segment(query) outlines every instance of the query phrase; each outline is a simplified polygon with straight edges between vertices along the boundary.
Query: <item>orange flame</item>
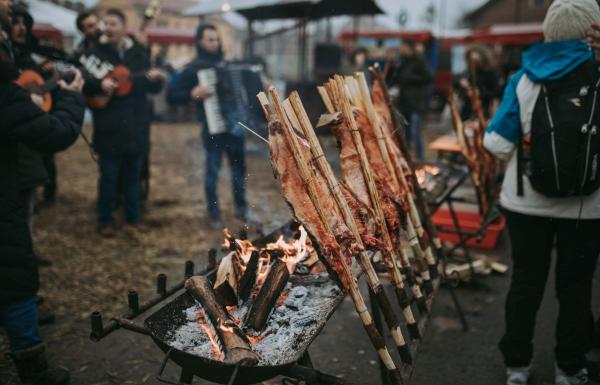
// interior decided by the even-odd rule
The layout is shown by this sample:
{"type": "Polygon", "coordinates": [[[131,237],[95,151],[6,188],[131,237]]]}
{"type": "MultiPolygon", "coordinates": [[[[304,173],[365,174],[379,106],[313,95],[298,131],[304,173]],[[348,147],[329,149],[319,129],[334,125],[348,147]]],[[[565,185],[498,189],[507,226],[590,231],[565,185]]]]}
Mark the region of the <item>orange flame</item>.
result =
{"type": "Polygon", "coordinates": [[[433,176],[437,176],[441,171],[439,167],[432,165],[424,165],[415,170],[415,171],[417,178],[419,184],[421,185],[425,182],[427,173],[433,176]]]}
{"type": "Polygon", "coordinates": [[[266,337],[262,335],[255,336],[249,335],[247,335],[247,338],[251,345],[252,343],[252,345],[256,344],[261,341],[266,337]]]}
{"type": "Polygon", "coordinates": [[[224,332],[229,333],[234,333],[235,331],[233,326],[226,326],[220,319],[219,324],[219,329],[224,332]]]}

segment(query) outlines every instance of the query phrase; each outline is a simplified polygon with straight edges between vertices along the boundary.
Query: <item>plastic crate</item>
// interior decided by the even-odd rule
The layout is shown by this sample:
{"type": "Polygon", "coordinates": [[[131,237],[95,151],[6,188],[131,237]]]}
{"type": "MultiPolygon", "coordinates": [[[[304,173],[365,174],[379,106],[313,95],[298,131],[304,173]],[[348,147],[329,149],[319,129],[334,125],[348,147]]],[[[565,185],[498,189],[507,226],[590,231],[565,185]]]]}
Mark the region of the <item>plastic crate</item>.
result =
{"type": "MultiPolygon", "coordinates": [[[[505,216],[501,216],[489,225],[488,225],[480,242],[479,243],[477,237],[473,237],[468,240],[466,244],[468,247],[486,249],[491,249],[495,248],[499,237],[506,224],[505,216]]],[[[481,216],[476,212],[455,210],[459,224],[463,231],[468,233],[476,231],[481,225],[481,216]]],[[[455,229],[454,223],[451,215],[449,209],[439,209],[434,213],[432,218],[433,222],[436,227],[449,228],[455,229]]],[[[439,230],[438,234],[441,240],[456,244],[460,242],[459,234],[446,232],[439,230]]]]}

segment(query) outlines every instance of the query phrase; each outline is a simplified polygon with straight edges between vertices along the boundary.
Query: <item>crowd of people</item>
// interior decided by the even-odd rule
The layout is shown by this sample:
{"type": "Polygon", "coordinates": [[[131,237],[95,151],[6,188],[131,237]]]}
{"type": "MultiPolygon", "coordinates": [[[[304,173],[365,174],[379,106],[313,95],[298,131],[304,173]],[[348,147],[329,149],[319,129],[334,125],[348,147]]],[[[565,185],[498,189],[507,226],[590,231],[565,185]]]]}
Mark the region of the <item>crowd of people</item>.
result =
{"type": "MultiPolygon", "coordinates": [[[[75,23],[83,38],[66,65],[45,51],[46,60],[39,60],[39,47],[32,32],[34,21],[26,9],[13,6],[11,0],[0,0],[0,138],[0,290],[0,323],[9,336],[11,355],[23,385],[60,385],[70,383],[67,370],[47,366],[45,348],[38,330],[38,267],[48,262],[34,253],[31,239],[36,191],[43,187],[43,204],[53,204],[57,189],[54,153],[68,148],[80,136],[86,107],[91,109],[93,120],[92,144],[99,172],[96,212],[99,235],[113,238],[118,230],[113,215],[117,206],[122,205],[126,225],[134,231],[146,231],[142,218],[144,201],[149,188],[150,137],[152,110],[150,96],[166,87],[167,101],[174,105],[195,103],[206,158],[204,184],[207,207],[206,224],[215,229],[223,228],[217,186],[224,155],[231,166],[235,216],[248,224],[259,221],[246,202],[244,132],[238,127],[229,127],[225,132],[210,133],[204,103],[214,91],[199,82],[198,71],[219,66],[225,62],[218,31],[212,24],[199,24],[196,33],[196,59],[170,77],[154,66],[143,34],[129,34],[126,15],[118,9],[108,9],[100,15],[92,11],[80,13],[75,23]],[[28,69],[38,74],[48,83],[55,82],[51,107],[47,109],[46,100],[14,83],[28,69]]],[[[600,45],[600,10],[595,0],[554,0],[544,23],[545,42],[534,46],[524,53],[522,67],[508,80],[497,71],[488,52],[480,46],[466,50],[466,71],[455,78],[454,89],[463,99],[461,114],[464,120],[472,117],[469,89],[478,89],[485,116],[492,120],[485,138],[485,147],[508,164],[500,198],[512,244],[513,276],[506,303],[506,332],[500,344],[507,370],[507,385],[526,385],[531,373],[533,331],[550,266],[551,252],[556,242],[557,255],[556,284],[560,307],[556,337],[556,385],[582,385],[588,382],[585,353],[590,349],[594,325],[591,309],[591,283],[600,250],[600,191],[596,174],[598,167],[596,125],[600,108],[596,109],[600,79],[597,60],[584,40],[590,34],[593,49],[600,45]],[[560,187],[559,175],[568,175],[576,160],[559,172],[557,154],[569,158],[569,140],[555,142],[554,135],[569,135],[554,129],[572,126],[583,113],[578,108],[587,102],[594,105],[582,133],[589,136],[586,155],[577,159],[588,159],[582,179],[569,190],[567,178],[560,187]],[[536,163],[554,161],[556,191],[547,190],[548,168],[536,173],[536,163]],[[565,99],[572,104],[571,111],[556,101],[565,99]],[[536,152],[546,159],[536,160],[536,152]],[[543,138],[532,143],[531,137],[543,138]]],[[[397,105],[407,121],[406,138],[418,159],[424,159],[424,145],[421,132],[430,97],[433,74],[417,45],[404,40],[398,48],[398,58],[386,73],[390,88],[398,88],[397,105]]],[[[369,51],[360,48],[352,52],[349,73],[366,69],[369,51]]]]}
{"type": "MultiPolygon", "coordinates": [[[[8,334],[12,357],[22,383],[26,385],[61,385],[69,383],[69,373],[63,369],[48,367],[45,356],[45,346],[40,337],[38,327],[41,320],[37,306],[40,301],[37,292],[39,286],[38,267],[48,262],[35,255],[32,244],[32,220],[37,188],[44,186],[43,203],[53,204],[56,192],[56,168],[53,154],[68,147],[81,135],[85,108],[91,109],[93,121],[92,149],[99,171],[97,203],[96,207],[99,235],[112,238],[117,232],[113,216],[116,207],[122,205],[126,224],[135,231],[145,231],[142,220],[142,208],[148,189],[150,141],[152,110],[149,95],[159,92],[165,86],[167,75],[151,65],[150,51],[142,34],[128,34],[126,14],[117,9],[109,9],[99,15],[92,11],[80,13],[75,22],[83,37],[72,56],[56,58],[56,52],[38,52],[40,47],[32,33],[33,19],[26,9],[12,4],[11,0],[0,0],[0,110],[4,117],[0,126],[0,178],[3,187],[0,193],[0,323],[8,334]],[[47,84],[55,82],[58,90],[52,91],[52,108],[45,108],[45,98],[16,85],[26,70],[33,70],[47,84]]],[[[238,130],[232,128],[227,132],[211,136],[205,129],[202,136],[206,152],[206,168],[207,224],[214,228],[222,228],[216,189],[223,153],[231,164],[236,217],[248,223],[257,223],[257,219],[247,206],[245,198],[245,160],[244,139],[238,130]]],[[[197,82],[197,69],[212,67],[224,62],[219,35],[213,25],[204,24],[198,27],[198,57],[184,70],[171,80],[168,90],[169,101],[175,104],[196,102],[199,122],[205,126],[206,122],[202,101],[211,95],[211,91],[197,82]]]]}

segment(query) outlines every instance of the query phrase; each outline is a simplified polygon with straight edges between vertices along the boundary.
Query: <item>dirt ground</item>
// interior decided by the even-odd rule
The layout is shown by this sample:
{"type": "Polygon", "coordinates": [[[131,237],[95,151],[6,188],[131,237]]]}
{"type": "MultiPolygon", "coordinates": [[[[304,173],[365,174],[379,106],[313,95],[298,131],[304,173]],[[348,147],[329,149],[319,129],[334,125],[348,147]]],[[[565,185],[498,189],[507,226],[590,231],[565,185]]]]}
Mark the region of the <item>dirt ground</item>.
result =
{"type": "MultiPolygon", "coordinates": [[[[41,294],[45,299],[43,306],[54,311],[58,318],[56,324],[41,328],[43,337],[48,344],[50,361],[71,370],[73,385],[159,384],[155,377],[163,355],[150,338],[119,330],[98,343],[89,341],[89,314],[95,310],[102,311],[106,320],[124,309],[128,289],[137,289],[144,299],[153,292],[156,273],[167,272],[170,283],[183,277],[183,263],[190,259],[199,267],[205,265],[207,249],[220,246],[222,233],[207,227],[202,178],[204,164],[198,125],[190,124],[155,124],[152,135],[152,179],[151,196],[144,220],[150,230],[145,233],[137,232],[120,224],[118,237],[105,240],[96,234],[95,208],[97,169],[83,140],[57,156],[59,175],[59,191],[57,205],[41,210],[35,218],[34,241],[37,253],[53,262],[52,266],[41,270],[41,294]]],[[[496,346],[503,329],[503,302],[510,274],[482,277],[474,284],[456,289],[470,326],[469,332],[462,331],[447,289],[442,288],[436,297],[432,318],[421,349],[411,384],[427,385],[462,384],[503,384],[503,366],[496,346]]],[[[355,384],[380,384],[376,356],[349,301],[345,301],[310,348],[311,356],[318,369],[350,380],[355,384]]],[[[248,200],[254,212],[264,221],[265,230],[274,229],[289,219],[289,212],[274,180],[264,143],[251,140],[248,144],[248,200]]],[[[540,312],[536,344],[534,385],[551,384],[553,365],[553,329],[556,309],[551,281],[540,312]]],[[[220,184],[224,223],[235,232],[243,225],[233,218],[229,174],[226,166],[220,184]]],[[[12,363],[2,355],[0,361],[0,384],[18,384],[12,363]]],[[[508,263],[509,241],[503,236],[495,253],[508,263]]],[[[594,283],[595,312],[600,313],[600,270],[594,283]]],[[[164,375],[175,381],[178,374],[176,367],[170,363],[164,375]]],[[[0,354],[8,351],[6,336],[0,332],[0,354]]],[[[428,131],[428,136],[435,136],[440,130],[434,127],[428,131]]],[[[282,383],[278,378],[264,384],[282,383]]],[[[328,138],[326,147],[332,148],[333,142],[328,138]]],[[[196,378],[194,384],[209,384],[196,378]]]]}

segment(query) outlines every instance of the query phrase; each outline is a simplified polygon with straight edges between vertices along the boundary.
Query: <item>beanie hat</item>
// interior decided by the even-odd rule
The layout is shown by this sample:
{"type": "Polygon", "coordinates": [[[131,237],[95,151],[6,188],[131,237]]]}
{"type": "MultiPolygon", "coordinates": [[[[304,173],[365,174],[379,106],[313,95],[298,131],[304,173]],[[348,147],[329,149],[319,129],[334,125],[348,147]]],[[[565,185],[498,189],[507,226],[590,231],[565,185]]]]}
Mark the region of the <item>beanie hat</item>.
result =
{"type": "Polygon", "coordinates": [[[585,39],[592,23],[600,23],[600,9],[596,0],[554,0],[548,10],[543,23],[543,29],[545,40],[550,41],[580,40],[585,39]]]}

